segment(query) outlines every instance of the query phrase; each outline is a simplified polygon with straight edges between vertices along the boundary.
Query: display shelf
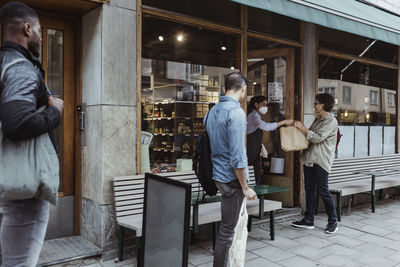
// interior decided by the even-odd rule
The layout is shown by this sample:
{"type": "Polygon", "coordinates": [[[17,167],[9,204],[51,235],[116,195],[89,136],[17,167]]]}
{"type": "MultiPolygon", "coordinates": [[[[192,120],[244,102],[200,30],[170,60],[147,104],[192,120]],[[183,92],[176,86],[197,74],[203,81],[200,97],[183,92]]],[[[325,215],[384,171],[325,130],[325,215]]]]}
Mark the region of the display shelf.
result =
{"type": "Polygon", "coordinates": [[[146,124],[147,131],[152,132],[154,137],[152,143],[151,162],[159,162],[166,161],[173,162],[180,158],[193,158],[196,147],[198,137],[203,130],[202,121],[205,115],[213,105],[215,105],[219,98],[220,87],[203,84],[205,83],[204,75],[197,82],[186,82],[180,83],[175,80],[161,79],[154,77],[150,78],[149,97],[143,100],[144,109],[142,114],[147,114],[143,120],[146,124]],[[165,145],[173,149],[164,149],[165,145]]]}

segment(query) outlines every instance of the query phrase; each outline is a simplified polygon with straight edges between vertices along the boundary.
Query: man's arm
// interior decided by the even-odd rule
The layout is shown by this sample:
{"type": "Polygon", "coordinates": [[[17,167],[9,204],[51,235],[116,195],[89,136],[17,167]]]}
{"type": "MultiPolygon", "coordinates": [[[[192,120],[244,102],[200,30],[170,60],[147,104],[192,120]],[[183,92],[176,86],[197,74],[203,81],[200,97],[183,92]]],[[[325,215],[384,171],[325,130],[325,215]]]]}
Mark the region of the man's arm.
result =
{"type": "Polygon", "coordinates": [[[240,183],[242,188],[243,192],[247,199],[256,199],[256,193],[248,186],[246,177],[245,168],[248,165],[245,144],[246,122],[246,117],[244,111],[239,108],[230,112],[228,124],[229,145],[230,159],[230,165],[234,170],[234,172],[240,183]]]}
{"type": "Polygon", "coordinates": [[[6,137],[12,140],[18,141],[33,138],[39,136],[52,130],[60,125],[62,106],[58,105],[58,107],[53,104],[41,112],[37,114],[35,105],[32,102],[18,100],[13,102],[3,103],[0,106],[0,116],[2,123],[2,129],[6,137]]]}
{"type": "Polygon", "coordinates": [[[239,182],[241,185],[243,193],[248,200],[252,200],[256,199],[256,195],[257,196],[253,189],[252,189],[248,186],[247,181],[245,174],[245,169],[243,168],[239,169],[234,169],[234,172],[239,181],[239,182]]]}

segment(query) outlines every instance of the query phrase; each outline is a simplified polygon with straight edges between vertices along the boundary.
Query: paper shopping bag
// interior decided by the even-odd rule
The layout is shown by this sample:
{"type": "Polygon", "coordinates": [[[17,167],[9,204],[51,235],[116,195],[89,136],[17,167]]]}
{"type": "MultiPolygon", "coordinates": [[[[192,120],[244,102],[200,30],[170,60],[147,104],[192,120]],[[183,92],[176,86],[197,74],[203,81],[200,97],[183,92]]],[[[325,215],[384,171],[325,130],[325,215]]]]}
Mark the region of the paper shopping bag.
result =
{"type": "Polygon", "coordinates": [[[303,150],[308,148],[309,143],[305,136],[304,135],[300,130],[293,126],[287,126],[289,127],[284,127],[280,128],[280,134],[281,148],[285,151],[287,152],[292,151],[298,151],[303,150]]]}

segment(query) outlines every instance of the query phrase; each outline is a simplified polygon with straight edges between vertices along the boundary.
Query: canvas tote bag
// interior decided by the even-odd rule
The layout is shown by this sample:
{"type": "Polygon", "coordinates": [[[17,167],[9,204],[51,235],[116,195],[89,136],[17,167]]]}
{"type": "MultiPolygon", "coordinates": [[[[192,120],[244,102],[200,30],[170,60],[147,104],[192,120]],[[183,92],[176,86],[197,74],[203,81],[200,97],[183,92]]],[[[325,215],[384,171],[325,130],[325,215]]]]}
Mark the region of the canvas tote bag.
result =
{"type": "MultiPolygon", "coordinates": [[[[42,135],[35,138],[14,142],[3,136],[2,126],[0,121],[0,200],[17,200],[33,198],[37,198],[46,200],[55,205],[58,199],[59,175],[59,160],[48,133],[42,135]]],[[[2,82],[5,73],[10,66],[23,61],[28,61],[25,59],[16,59],[3,67],[0,80],[2,82]]],[[[40,112],[46,107],[42,107],[36,112],[40,112]]]]}
{"type": "Polygon", "coordinates": [[[244,267],[246,250],[246,246],[248,234],[247,225],[248,220],[247,205],[247,201],[246,197],[244,197],[240,211],[238,221],[235,228],[235,232],[233,240],[231,247],[229,251],[229,267],[244,267]]]}
{"type": "Polygon", "coordinates": [[[280,135],[281,147],[285,152],[294,151],[298,151],[303,150],[308,148],[309,143],[305,136],[304,135],[300,130],[293,126],[289,126],[287,127],[281,127],[280,130],[280,135]]]}

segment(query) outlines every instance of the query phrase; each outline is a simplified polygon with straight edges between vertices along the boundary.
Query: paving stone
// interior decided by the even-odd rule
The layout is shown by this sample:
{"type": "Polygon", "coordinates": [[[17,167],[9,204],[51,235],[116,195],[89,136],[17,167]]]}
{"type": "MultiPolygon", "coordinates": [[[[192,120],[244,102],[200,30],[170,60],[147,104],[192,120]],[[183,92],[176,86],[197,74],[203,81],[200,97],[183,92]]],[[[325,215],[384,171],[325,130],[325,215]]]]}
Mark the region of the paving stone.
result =
{"type": "Polygon", "coordinates": [[[213,261],[213,254],[206,250],[199,248],[195,249],[193,249],[189,251],[189,262],[194,265],[198,265],[210,262],[211,261],[213,261]]]}
{"type": "Polygon", "coordinates": [[[300,256],[296,256],[280,261],[279,264],[284,266],[291,267],[307,267],[318,266],[318,264],[317,263],[310,260],[302,257],[300,256]]]}
{"type": "Polygon", "coordinates": [[[395,253],[391,255],[387,256],[387,258],[394,261],[398,263],[400,263],[400,253],[398,252],[396,253],[395,253]]]}
{"type": "Polygon", "coordinates": [[[249,252],[250,251],[261,248],[266,247],[269,245],[265,243],[253,238],[249,237],[248,238],[246,248],[249,252]]]}
{"type": "MultiPolygon", "coordinates": [[[[360,223],[366,223],[364,224],[380,227],[389,227],[393,224],[382,220],[384,218],[378,218],[374,219],[369,218],[362,220],[361,219],[360,223]]],[[[382,217],[382,215],[381,215],[378,217],[382,217]]]]}
{"type": "Polygon", "coordinates": [[[372,266],[382,266],[387,267],[394,266],[399,263],[392,260],[390,260],[381,256],[380,257],[374,254],[364,254],[362,255],[357,256],[353,258],[352,259],[352,260],[365,265],[372,266]]]}
{"type": "Polygon", "coordinates": [[[294,240],[303,244],[307,244],[309,246],[316,248],[320,248],[328,246],[333,244],[333,243],[325,239],[310,235],[305,237],[294,239],[294,240]]]}
{"type": "Polygon", "coordinates": [[[376,235],[383,236],[387,235],[393,232],[385,229],[381,227],[377,227],[372,225],[365,225],[367,226],[359,227],[360,231],[363,231],[372,234],[376,235]]]}
{"type": "Polygon", "coordinates": [[[349,266],[353,267],[358,265],[357,263],[348,258],[342,256],[334,255],[329,255],[316,260],[320,263],[326,266],[349,266]]]}
{"type": "Polygon", "coordinates": [[[311,260],[315,260],[324,256],[325,256],[329,255],[327,251],[323,251],[320,249],[316,248],[306,245],[302,245],[300,246],[291,248],[290,251],[292,253],[303,257],[311,260]]]}
{"type": "Polygon", "coordinates": [[[396,246],[398,245],[396,240],[393,240],[388,238],[382,237],[375,235],[370,234],[366,234],[358,237],[358,239],[365,242],[376,244],[380,246],[391,248],[396,246]]]}
{"type": "Polygon", "coordinates": [[[263,240],[262,242],[267,244],[271,246],[274,246],[279,247],[285,249],[297,246],[301,244],[301,243],[295,241],[282,236],[277,237],[276,235],[275,240],[263,240]]]}
{"type": "Polygon", "coordinates": [[[279,248],[269,246],[267,247],[254,250],[251,252],[259,256],[274,262],[277,262],[294,256],[294,254],[290,253],[289,252],[279,248]]]}
{"type": "Polygon", "coordinates": [[[313,230],[297,228],[290,226],[290,229],[289,227],[279,232],[279,236],[283,236],[290,239],[294,239],[302,237],[309,236],[311,231],[314,231],[315,229],[313,230]]]}
{"type": "Polygon", "coordinates": [[[343,246],[351,248],[354,247],[358,246],[366,242],[362,241],[361,241],[355,238],[347,237],[346,235],[338,234],[337,235],[333,235],[329,240],[331,242],[342,245],[343,246]]]}
{"type": "MultiPolygon", "coordinates": [[[[348,237],[355,238],[365,234],[364,232],[360,231],[357,229],[352,228],[341,224],[339,224],[339,233],[340,235],[344,235],[348,237]]],[[[333,234],[332,236],[334,236],[333,234]]]]}
{"type": "Polygon", "coordinates": [[[393,254],[397,253],[397,251],[392,249],[377,245],[378,244],[367,243],[362,245],[353,248],[353,249],[361,252],[363,256],[364,255],[374,255],[378,257],[386,257],[393,254]]]}
{"type": "Polygon", "coordinates": [[[246,250],[245,261],[248,261],[259,257],[259,256],[251,252],[247,251],[246,250]]]}
{"type": "Polygon", "coordinates": [[[254,227],[251,232],[248,233],[248,236],[259,240],[266,240],[270,239],[270,235],[269,231],[267,231],[261,228],[256,228],[254,227]]]}
{"type": "Polygon", "coordinates": [[[357,250],[347,247],[346,247],[342,245],[335,244],[324,248],[322,248],[318,251],[322,254],[331,255],[335,255],[345,257],[353,257],[357,255],[361,254],[361,252],[357,250]]]}
{"type": "Polygon", "coordinates": [[[254,259],[246,262],[245,265],[247,267],[259,267],[263,266],[274,267],[280,267],[282,266],[278,264],[270,261],[264,258],[259,257],[259,258],[254,259]]]}

